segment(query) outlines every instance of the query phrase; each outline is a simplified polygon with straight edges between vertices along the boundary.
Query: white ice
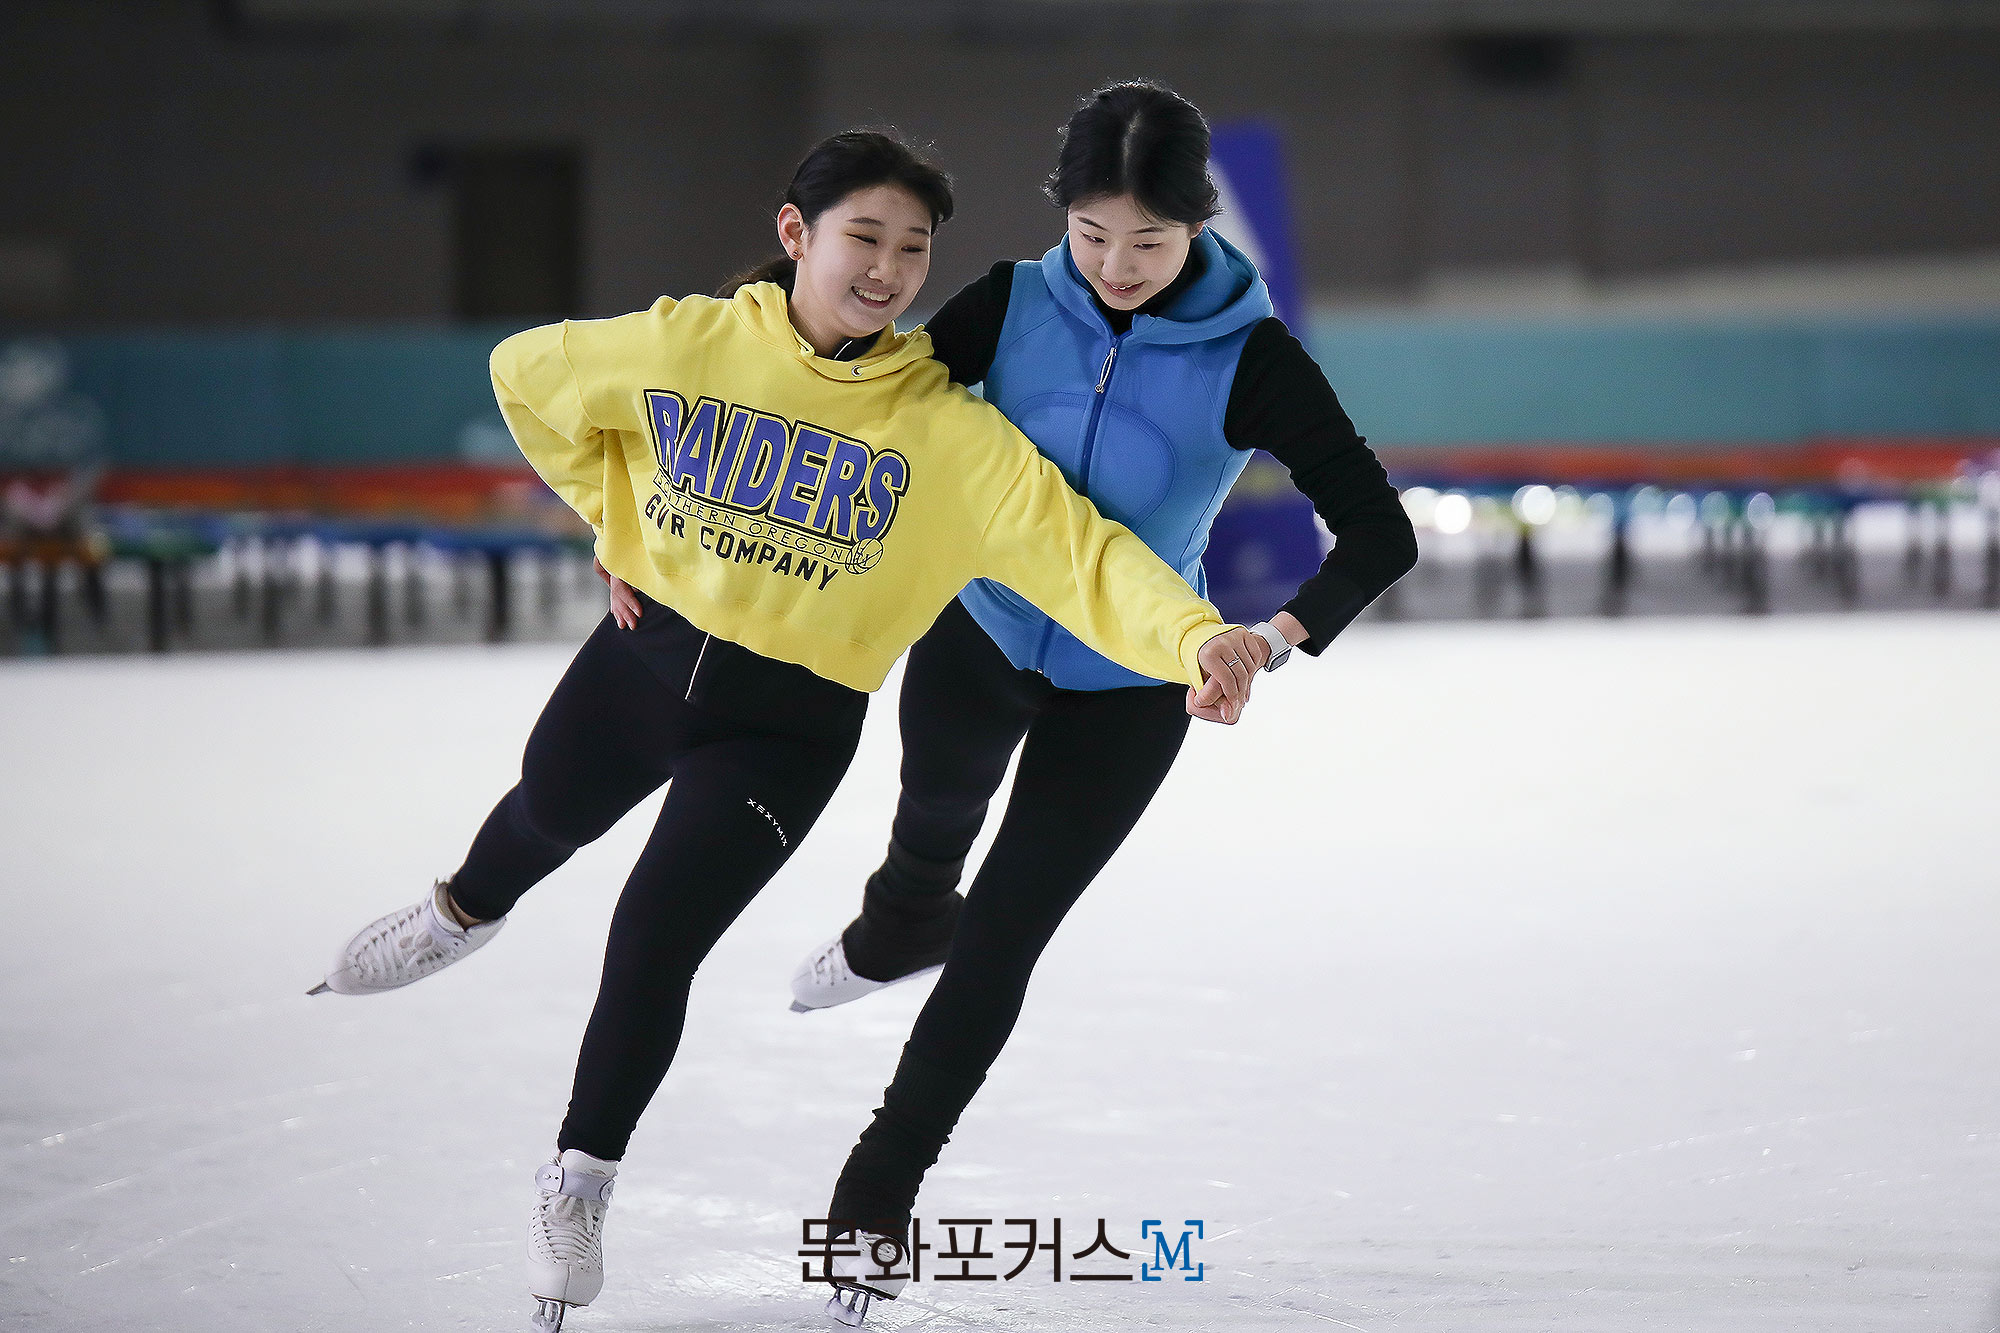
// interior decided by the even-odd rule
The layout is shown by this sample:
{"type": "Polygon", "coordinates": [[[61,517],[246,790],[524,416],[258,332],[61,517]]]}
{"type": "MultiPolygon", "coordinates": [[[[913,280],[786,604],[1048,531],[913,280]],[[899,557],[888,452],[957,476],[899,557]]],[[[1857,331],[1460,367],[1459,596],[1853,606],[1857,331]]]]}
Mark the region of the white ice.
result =
{"type": "MultiPolygon", "coordinates": [[[[1973,616],[1359,627],[1325,656],[1264,680],[1241,728],[1198,727],[1169,788],[1045,955],[1020,1029],[920,1199],[920,1216],[1060,1218],[1131,1239],[1141,1218],[1204,1219],[1202,1283],[923,1282],[881,1317],[884,1328],[1515,1330],[1988,1330],[2000,1325],[2000,860],[1995,856],[2000,618],[1973,616]]],[[[386,998],[305,997],[340,939],[445,873],[516,770],[522,741],[568,650],[534,647],[6,663],[0,676],[0,1326],[42,1330],[524,1330],[529,1310],[520,1268],[533,1167],[551,1151],[615,893],[649,825],[652,801],[528,897],[497,944],[453,972],[386,998]]],[[[821,1329],[822,1290],[799,1282],[798,1242],[887,1078],[924,990],[908,986],[835,1013],[787,1012],[790,967],[848,917],[885,840],[896,765],[891,694],[881,696],[847,786],[794,861],[724,940],[698,978],[682,1056],[631,1146],[609,1224],[610,1281],[575,1331],[821,1329]]]]}

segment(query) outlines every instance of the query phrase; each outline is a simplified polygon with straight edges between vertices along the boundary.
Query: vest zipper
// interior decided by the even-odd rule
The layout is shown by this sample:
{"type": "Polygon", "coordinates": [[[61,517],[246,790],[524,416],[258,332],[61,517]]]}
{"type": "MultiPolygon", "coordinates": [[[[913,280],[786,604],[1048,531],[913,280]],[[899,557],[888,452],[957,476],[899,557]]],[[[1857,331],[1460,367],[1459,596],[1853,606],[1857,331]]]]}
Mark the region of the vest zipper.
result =
{"type": "Polygon", "coordinates": [[[1079,493],[1088,495],[1089,474],[1103,409],[1106,402],[1106,390],[1113,371],[1120,344],[1125,335],[1114,336],[1101,370],[1088,420],[1079,470],[1079,493]]]}
{"type": "MultiPolygon", "coordinates": [[[[1113,336],[1095,388],[1091,410],[1087,422],[1083,448],[1079,468],[1078,493],[1088,497],[1089,474],[1108,384],[1124,334],[1113,336]]],[[[1052,641],[1055,624],[1052,618],[1047,618],[1037,655],[1038,669],[1046,674],[1047,657],[1052,641]]]]}

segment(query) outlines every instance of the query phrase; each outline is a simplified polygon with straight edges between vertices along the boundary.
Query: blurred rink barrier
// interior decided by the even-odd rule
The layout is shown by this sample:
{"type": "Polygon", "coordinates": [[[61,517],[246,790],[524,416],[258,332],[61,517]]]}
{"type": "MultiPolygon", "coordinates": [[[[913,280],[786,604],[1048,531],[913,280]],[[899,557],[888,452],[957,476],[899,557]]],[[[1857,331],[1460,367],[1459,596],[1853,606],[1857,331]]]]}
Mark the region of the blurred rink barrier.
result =
{"type": "MultiPolygon", "coordinates": [[[[1425,559],[1370,615],[1419,618],[2000,605],[2000,317],[1715,319],[1321,316],[1308,343],[1403,492],[1425,559]]],[[[0,573],[7,583],[0,649],[8,654],[574,635],[601,612],[586,529],[522,463],[492,402],[485,358],[508,327],[442,331],[176,332],[0,337],[0,573]],[[538,622],[517,609],[538,600],[538,622]]],[[[1267,617],[1317,564],[1330,540],[1277,463],[1256,459],[1218,518],[1205,559],[1211,597],[1234,619],[1267,617]]]]}
{"type": "Polygon", "coordinates": [[[524,566],[540,571],[539,605],[548,618],[589,578],[590,532],[521,461],[492,401],[485,360],[507,328],[464,332],[156,333],[0,341],[0,493],[7,498],[0,556],[8,587],[5,643],[16,654],[143,647],[162,652],[179,643],[236,646],[449,637],[447,625],[495,642],[514,635],[524,566]],[[114,595],[123,586],[134,611],[114,625],[114,595]],[[72,627],[64,608],[79,601],[86,622],[72,627]]]}
{"type": "MultiPolygon", "coordinates": [[[[1319,319],[1308,344],[1402,491],[1424,553],[1417,569],[1370,613],[1418,618],[1935,607],[2000,608],[2000,318],[1477,318],[1398,315],[1319,319]]],[[[1266,458],[1247,471],[1216,527],[1206,557],[1214,599],[1232,619],[1270,614],[1317,557],[1276,522],[1302,504],[1282,469],[1266,458]]]]}

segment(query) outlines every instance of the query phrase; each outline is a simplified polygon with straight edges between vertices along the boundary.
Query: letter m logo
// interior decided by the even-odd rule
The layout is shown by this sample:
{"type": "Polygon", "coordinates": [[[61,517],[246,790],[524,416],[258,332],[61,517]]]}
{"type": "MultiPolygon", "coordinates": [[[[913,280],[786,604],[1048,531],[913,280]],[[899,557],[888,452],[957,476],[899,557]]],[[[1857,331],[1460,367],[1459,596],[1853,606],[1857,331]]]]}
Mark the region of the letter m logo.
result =
{"type": "Polygon", "coordinates": [[[1191,1219],[1184,1221],[1178,1240],[1170,1246],[1167,1232],[1158,1219],[1142,1221],[1141,1242],[1151,1239],[1156,1247],[1153,1262],[1141,1262],[1141,1276],[1144,1281],[1161,1281],[1165,1272],[1177,1271],[1183,1274],[1183,1280],[1193,1282],[1205,1280],[1205,1262],[1194,1262],[1191,1257],[1191,1240],[1205,1237],[1203,1220],[1191,1219]]]}

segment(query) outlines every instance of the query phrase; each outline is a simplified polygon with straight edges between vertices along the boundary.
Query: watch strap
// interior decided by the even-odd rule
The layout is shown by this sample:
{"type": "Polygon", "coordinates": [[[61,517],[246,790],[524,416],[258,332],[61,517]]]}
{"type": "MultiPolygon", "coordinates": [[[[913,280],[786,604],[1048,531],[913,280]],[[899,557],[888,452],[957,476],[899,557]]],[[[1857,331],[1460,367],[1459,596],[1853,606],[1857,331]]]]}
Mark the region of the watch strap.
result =
{"type": "Polygon", "coordinates": [[[1267,620],[1250,627],[1252,631],[1264,638],[1271,648],[1271,655],[1264,668],[1267,671],[1274,671],[1286,663],[1293,651],[1293,647],[1280,630],[1267,620]]]}

